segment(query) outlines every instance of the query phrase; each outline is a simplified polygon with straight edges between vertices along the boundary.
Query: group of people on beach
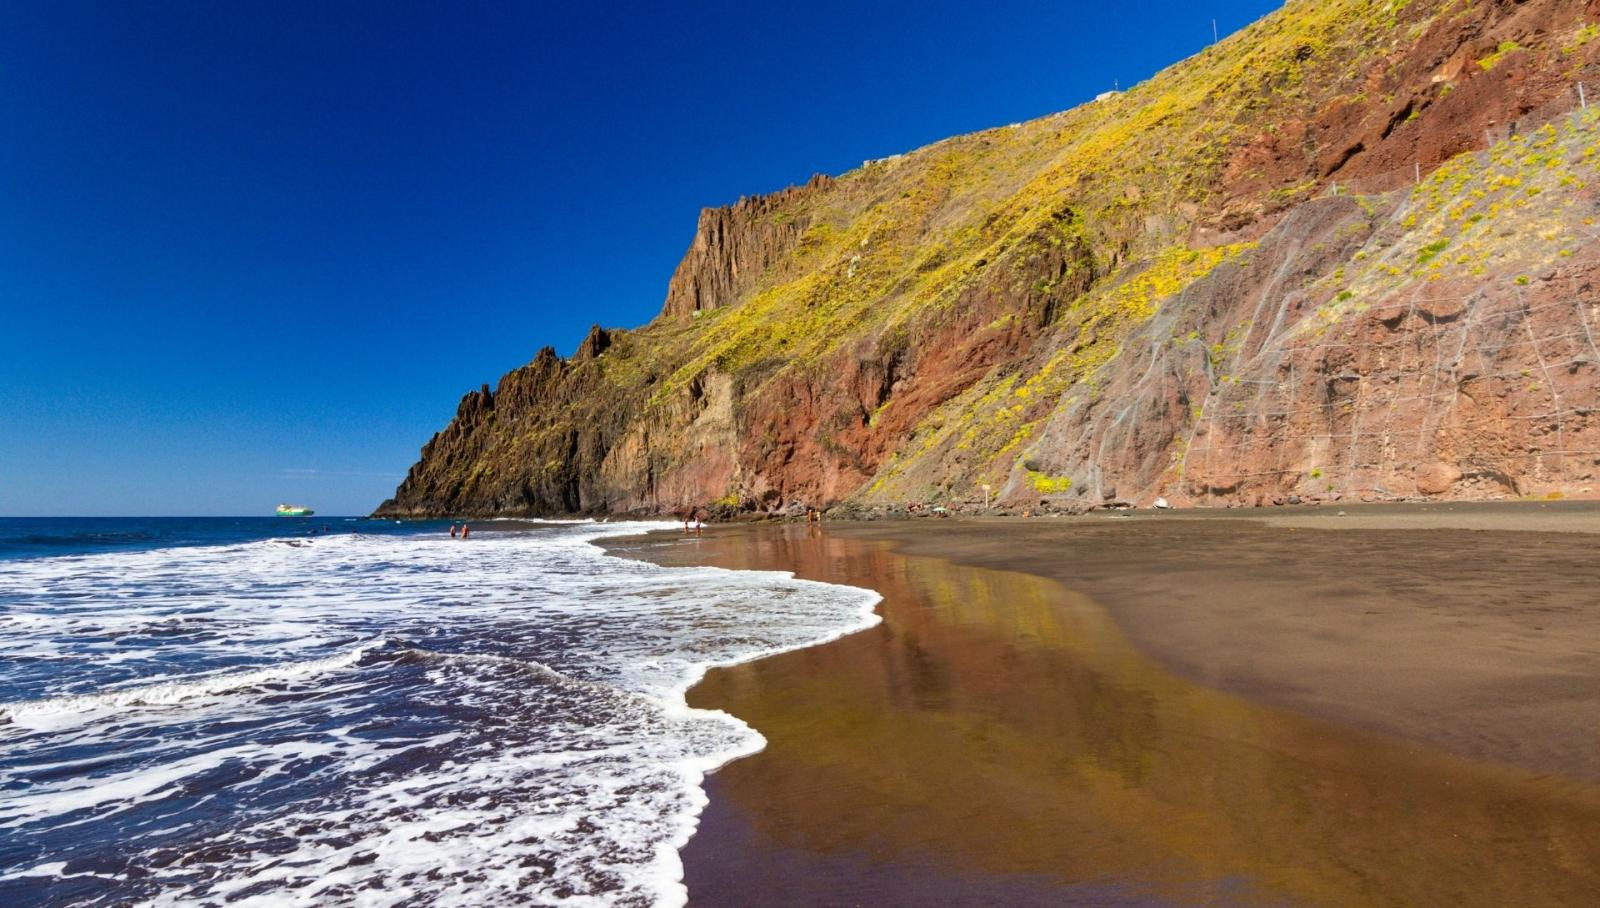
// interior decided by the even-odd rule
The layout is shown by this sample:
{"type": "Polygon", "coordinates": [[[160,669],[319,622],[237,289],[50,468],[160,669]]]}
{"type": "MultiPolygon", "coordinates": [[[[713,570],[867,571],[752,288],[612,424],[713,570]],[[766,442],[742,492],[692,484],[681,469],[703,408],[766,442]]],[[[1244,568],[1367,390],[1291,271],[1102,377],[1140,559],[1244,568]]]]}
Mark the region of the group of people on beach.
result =
{"type": "Polygon", "coordinates": [[[463,539],[467,538],[470,533],[470,526],[464,521],[459,524],[452,522],[450,529],[450,536],[453,538],[459,537],[463,539]]]}
{"type": "MultiPolygon", "coordinates": [[[[704,521],[708,515],[702,508],[694,507],[677,512],[683,521],[683,533],[698,536],[703,535],[704,521]]],[[[821,510],[814,507],[807,506],[805,510],[805,518],[809,531],[815,534],[820,533],[823,515],[821,510]]]]}

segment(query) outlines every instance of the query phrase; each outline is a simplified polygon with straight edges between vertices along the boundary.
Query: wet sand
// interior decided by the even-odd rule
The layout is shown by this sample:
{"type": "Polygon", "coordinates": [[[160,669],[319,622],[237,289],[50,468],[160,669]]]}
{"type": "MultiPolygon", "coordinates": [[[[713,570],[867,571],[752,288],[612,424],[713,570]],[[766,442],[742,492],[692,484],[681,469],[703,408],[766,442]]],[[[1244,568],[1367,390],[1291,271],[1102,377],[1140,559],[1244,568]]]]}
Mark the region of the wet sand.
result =
{"type": "Polygon", "coordinates": [[[1588,533],[1371,527],[1353,510],[1342,530],[1171,515],[1053,520],[920,521],[889,524],[720,528],[695,541],[662,535],[617,547],[651,561],[794,570],[799,576],[871,587],[884,594],[882,626],[830,644],[712,673],[690,695],[694,705],[727,709],[764,733],[769,748],[711,775],[701,828],[683,854],[692,905],[1162,905],[1166,904],[1453,905],[1589,905],[1600,888],[1600,785],[1596,783],[1597,537],[1588,533]]]}
{"type": "Polygon", "coordinates": [[[976,566],[1026,571],[1055,579],[1103,604],[1138,649],[1185,678],[1261,702],[1416,741],[1463,756],[1600,781],[1600,508],[1593,503],[1379,506],[1243,512],[1149,512],[1068,520],[939,521],[834,528],[841,537],[889,542],[905,553],[932,555],[976,566]]]}

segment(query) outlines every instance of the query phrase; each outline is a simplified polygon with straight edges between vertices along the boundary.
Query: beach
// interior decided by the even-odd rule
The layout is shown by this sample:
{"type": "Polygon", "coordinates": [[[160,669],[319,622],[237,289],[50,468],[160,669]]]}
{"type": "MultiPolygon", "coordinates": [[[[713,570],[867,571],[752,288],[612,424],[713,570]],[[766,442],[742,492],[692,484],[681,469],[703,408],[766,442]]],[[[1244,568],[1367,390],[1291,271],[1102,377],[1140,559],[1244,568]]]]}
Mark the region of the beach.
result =
{"type": "Polygon", "coordinates": [[[691,705],[730,711],[766,737],[768,747],[707,777],[709,803],[683,856],[690,904],[1310,904],[1586,905],[1600,884],[1600,764],[1593,730],[1600,726],[1600,615],[1592,591],[1599,519],[1592,504],[1517,505],[1153,513],[1054,519],[992,519],[718,527],[695,539],[666,534],[611,544],[615,551],[664,564],[791,570],[801,577],[870,588],[883,594],[881,626],[817,647],[712,672],[688,695],[691,705]]]}
{"type": "Polygon", "coordinates": [[[689,839],[703,802],[703,774],[760,749],[762,737],[731,715],[686,708],[683,694],[707,669],[810,646],[876,624],[876,593],[766,573],[666,568],[607,556],[591,543],[604,535],[670,528],[670,523],[474,521],[472,534],[450,535],[445,522],[406,524],[331,518],[330,528],[268,518],[0,518],[0,830],[0,905],[54,906],[207,904],[445,906],[586,904],[672,906],[684,904],[679,847],[689,839]]]}

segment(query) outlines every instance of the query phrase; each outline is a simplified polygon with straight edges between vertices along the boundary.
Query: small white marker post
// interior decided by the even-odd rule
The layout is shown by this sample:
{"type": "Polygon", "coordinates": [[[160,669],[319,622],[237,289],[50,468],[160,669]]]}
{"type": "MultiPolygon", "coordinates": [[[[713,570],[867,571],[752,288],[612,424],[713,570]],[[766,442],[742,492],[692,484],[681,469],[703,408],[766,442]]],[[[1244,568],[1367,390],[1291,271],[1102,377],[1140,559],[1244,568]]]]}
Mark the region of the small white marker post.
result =
{"type": "Polygon", "coordinates": [[[1577,82],[1577,90],[1580,103],[1580,109],[1586,109],[1586,101],[1584,84],[1581,82],[1577,82]]]}
{"type": "Polygon", "coordinates": [[[989,507],[990,503],[991,484],[983,484],[982,487],[984,494],[984,505],[986,511],[989,507]]]}
{"type": "Polygon", "coordinates": [[[1414,162],[1415,183],[1420,184],[1420,162],[1414,162]]]}

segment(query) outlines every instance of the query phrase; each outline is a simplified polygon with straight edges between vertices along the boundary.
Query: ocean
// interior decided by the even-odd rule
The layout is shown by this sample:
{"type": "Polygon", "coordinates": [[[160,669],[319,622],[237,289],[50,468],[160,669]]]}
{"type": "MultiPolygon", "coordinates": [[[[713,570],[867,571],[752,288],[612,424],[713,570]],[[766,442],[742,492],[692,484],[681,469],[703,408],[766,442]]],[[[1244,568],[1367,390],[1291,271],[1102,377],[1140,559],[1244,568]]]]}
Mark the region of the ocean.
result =
{"type": "Polygon", "coordinates": [[[704,804],[703,774],[765,745],[759,733],[731,715],[686,707],[683,694],[707,670],[825,641],[876,624],[876,593],[773,573],[661,567],[607,555],[592,543],[605,536],[675,528],[671,523],[480,523],[469,540],[451,539],[444,524],[318,518],[0,519],[0,905],[679,905],[685,900],[679,855],[704,804]]]}

